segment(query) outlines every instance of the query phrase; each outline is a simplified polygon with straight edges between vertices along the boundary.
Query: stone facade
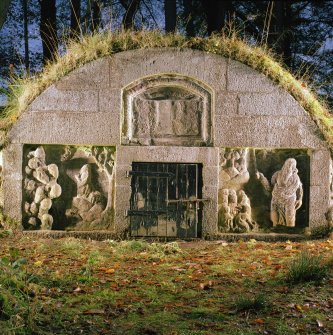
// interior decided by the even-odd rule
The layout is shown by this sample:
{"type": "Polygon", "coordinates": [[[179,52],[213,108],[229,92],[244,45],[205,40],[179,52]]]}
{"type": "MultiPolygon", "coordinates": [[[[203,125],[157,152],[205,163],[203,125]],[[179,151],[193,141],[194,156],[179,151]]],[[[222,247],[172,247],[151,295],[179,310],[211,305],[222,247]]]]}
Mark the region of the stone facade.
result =
{"type": "Polygon", "coordinates": [[[169,49],[138,50],[119,53],[109,58],[103,58],[82,66],[45,90],[22,115],[9,133],[9,143],[5,150],[3,176],[5,213],[22,221],[24,229],[108,230],[118,232],[128,231],[133,235],[156,235],[185,237],[214,235],[219,232],[271,231],[280,226],[293,231],[326,223],[325,213],[332,204],[332,173],[330,152],[317,127],[303,108],[287,93],[261,74],[238,62],[200,51],[169,49]]]}

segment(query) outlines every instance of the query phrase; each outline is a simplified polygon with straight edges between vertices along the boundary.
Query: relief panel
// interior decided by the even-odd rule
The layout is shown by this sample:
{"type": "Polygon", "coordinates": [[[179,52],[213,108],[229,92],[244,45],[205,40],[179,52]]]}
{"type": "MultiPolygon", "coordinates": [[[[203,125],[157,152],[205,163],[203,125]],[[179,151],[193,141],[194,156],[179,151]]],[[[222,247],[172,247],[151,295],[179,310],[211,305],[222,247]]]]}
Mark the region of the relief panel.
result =
{"type": "Polygon", "coordinates": [[[281,149],[275,150],[244,148],[221,148],[220,153],[219,198],[219,231],[224,232],[266,232],[270,231],[283,232],[300,231],[307,225],[308,219],[309,187],[309,156],[305,150],[291,149],[281,149]]]}
{"type": "Polygon", "coordinates": [[[173,145],[196,146],[211,145],[211,94],[208,88],[203,84],[191,79],[180,76],[166,74],[142,79],[126,87],[123,91],[123,100],[124,114],[122,130],[122,144],[141,145],[173,145]]]}
{"type": "Polygon", "coordinates": [[[48,145],[24,145],[23,172],[23,225],[24,229],[59,230],[101,230],[111,228],[113,217],[113,200],[115,147],[83,147],[48,145]]]}

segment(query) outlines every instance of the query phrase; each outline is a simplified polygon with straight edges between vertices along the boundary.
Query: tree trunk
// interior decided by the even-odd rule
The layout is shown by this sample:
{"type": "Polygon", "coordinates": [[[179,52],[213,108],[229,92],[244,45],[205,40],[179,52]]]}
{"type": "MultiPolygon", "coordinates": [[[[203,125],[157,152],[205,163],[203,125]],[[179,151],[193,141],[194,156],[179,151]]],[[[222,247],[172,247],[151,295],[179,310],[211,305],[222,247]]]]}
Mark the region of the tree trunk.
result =
{"type": "Polygon", "coordinates": [[[23,13],[24,21],[24,39],[25,55],[24,60],[25,58],[25,63],[26,73],[29,74],[30,63],[29,56],[29,47],[28,28],[28,7],[27,0],[22,0],[23,13]]]}
{"type": "Polygon", "coordinates": [[[42,41],[43,53],[43,60],[44,64],[51,60],[53,60],[58,50],[58,42],[56,24],[56,0],[40,0],[41,10],[40,32],[42,41]]]}
{"type": "Polygon", "coordinates": [[[165,31],[168,32],[175,32],[176,28],[176,19],[177,15],[176,4],[176,0],[164,0],[165,23],[165,31]]]}
{"type": "Polygon", "coordinates": [[[140,2],[140,0],[130,0],[128,1],[124,0],[120,0],[120,2],[125,9],[126,11],[122,21],[122,25],[124,29],[134,29],[134,22],[135,16],[139,8],[140,2]]]}
{"type": "Polygon", "coordinates": [[[97,31],[100,26],[101,22],[101,7],[98,1],[99,0],[93,0],[92,9],[92,29],[93,31],[97,31]]]}
{"type": "Polygon", "coordinates": [[[292,15],[291,10],[291,5],[289,1],[284,0],[282,1],[274,1],[271,22],[269,29],[268,38],[268,45],[273,48],[276,53],[281,56],[284,63],[290,68],[292,61],[291,45],[292,41],[292,31],[291,33],[292,25],[291,19],[292,15]]]}
{"type": "Polygon", "coordinates": [[[11,1],[12,0],[0,0],[0,29],[4,23],[6,19],[7,12],[9,8],[11,1]]]}
{"type": "Polygon", "coordinates": [[[81,0],[71,0],[71,37],[78,37],[80,33],[80,29],[81,13],[81,0]]]}
{"type": "Polygon", "coordinates": [[[204,9],[206,16],[207,27],[207,31],[208,35],[210,35],[215,32],[220,32],[224,27],[231,15],[230,14],[232,10],[232,1],[228,1],[216,0],[208,1],[202,0],[203,9],[204,9]]]}
{"type": "Polygon", "coordinates": [[[184,16],[186,27],[185,26],[186,31],[186,35],[190,37],[194,37],[195,35],[194,22],[193,5],[192,0],[183,0],[184,12],[184,16]]]}

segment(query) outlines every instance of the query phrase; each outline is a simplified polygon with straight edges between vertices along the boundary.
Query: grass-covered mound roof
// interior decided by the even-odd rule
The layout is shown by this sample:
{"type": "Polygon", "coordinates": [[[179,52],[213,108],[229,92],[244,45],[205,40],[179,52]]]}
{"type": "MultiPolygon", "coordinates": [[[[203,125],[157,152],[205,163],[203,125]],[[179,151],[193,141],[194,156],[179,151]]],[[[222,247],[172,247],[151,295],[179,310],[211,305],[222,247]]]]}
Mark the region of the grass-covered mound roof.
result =
{"type": "Polygon", "coordinates": [[[82,37],[79,41],[68,41],[67,50],[63,56],[57,56],[55,61],[46,65],[42,73],[29,78],[18,78],[11,84],[8,105],[5,109],[0,125],[2,129],[8,131],[32,101],[48,87],[75,69],[93,60],[106,56],[111,56],[118,52],[136,49],[171,47],[196,49],[219,55],[241,62],[262,73],[291,94],[309,114],[321,130],[330,147],[333,148],[333,120],[328,109],[324,104],[319,102],[316,96],[302,81],[298,80],[277,61],[266,48],[251,46],[241,39],[237,37],[235,33],[216,35],[205,38],[198,37],[190,38],[175,34],[165,34],[155,31],[124,31],[116,33],[106,32],[82,37]]]}

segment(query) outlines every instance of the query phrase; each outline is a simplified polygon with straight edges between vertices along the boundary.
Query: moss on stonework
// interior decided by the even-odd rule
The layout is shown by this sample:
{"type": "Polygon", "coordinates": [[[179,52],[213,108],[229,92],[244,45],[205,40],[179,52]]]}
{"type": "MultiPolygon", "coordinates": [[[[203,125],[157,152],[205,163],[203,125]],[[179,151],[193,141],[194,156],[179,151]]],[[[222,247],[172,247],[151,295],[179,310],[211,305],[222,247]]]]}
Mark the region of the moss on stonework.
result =
{"type": "Polygon", "coordinates": [[[173,47],[178,48],[189,48],[223,56],[243,63],[265,75],[291,94],[310,115],[322,132],[329,145],[333,148],[332,118],[327,107],[319,101],[315,93],[310,90],[305,83],[297,79],[280,64],[266,48],[255,46],[251,46],[246,42],[238,37],[235,32],[213,35],[207,38],[197,37],[189,38],[176,34],[164,34],[158,31],[121,31],[116,33],[108,32],[95,34],[81,37],[79,41],[72,40],[67,43],[67,52],[62,56],[57,56],[55,61],[46,65],[44,69],[40,74],[27,78],[17,78],[10,86],[8,105],[5,109],[0,120],[0,127],[7,132],[32,101],[48,87],[75,69],[91,61],[123,51],[139,49],[173,47]]]}

